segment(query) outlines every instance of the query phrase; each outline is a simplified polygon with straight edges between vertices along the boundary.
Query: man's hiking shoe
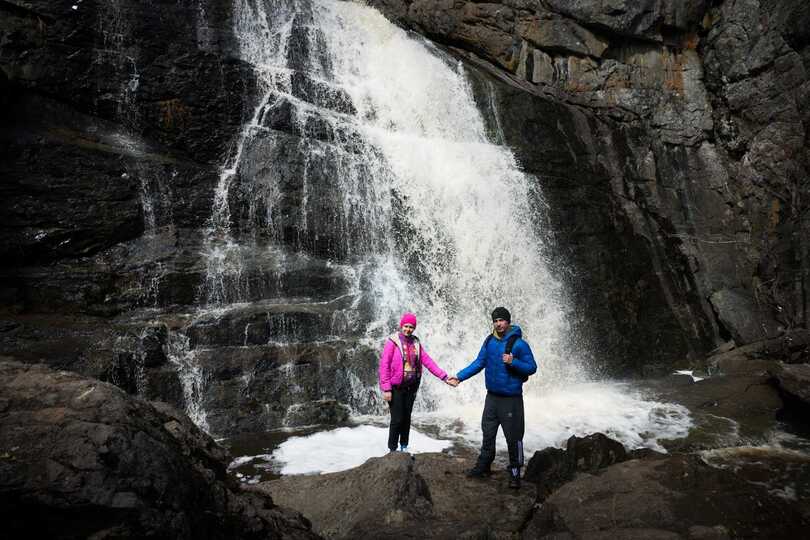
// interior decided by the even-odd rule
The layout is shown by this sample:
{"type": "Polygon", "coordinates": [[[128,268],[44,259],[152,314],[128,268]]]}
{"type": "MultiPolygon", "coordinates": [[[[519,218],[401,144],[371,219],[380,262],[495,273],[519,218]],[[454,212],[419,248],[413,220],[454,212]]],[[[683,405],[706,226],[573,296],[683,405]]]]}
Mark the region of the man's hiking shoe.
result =
{"type": "Polygon", "coordinates": [[[508,487],[511,489],[520,489],[521,484],[520,477],[520,473],[519,469],[513,469],[509,471],[509,480],[508,487]]]}
{"type": "Polygon", "coordinates": [[[490,476],[491,472],[488,468],[486,469],[476,466],[466,472],[466,476],[470,478],[484,478],[490,476]]]}
{"type": "Polygon", "coordinates": [[[408,446],[406,445],[400,445],[400,447],[399,451],[402,452],[408,452],[408,446]]]}

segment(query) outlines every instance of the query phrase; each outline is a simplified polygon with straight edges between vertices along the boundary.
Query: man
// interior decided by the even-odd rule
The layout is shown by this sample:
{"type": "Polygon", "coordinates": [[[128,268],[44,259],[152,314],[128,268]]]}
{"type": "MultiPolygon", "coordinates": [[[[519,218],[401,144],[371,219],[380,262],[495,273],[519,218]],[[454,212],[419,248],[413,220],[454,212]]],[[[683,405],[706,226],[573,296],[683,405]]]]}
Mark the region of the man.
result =
{"type": "Polygon", "coordinates": [[[487,393],[482,418],[483,439],[480,453],[475,467],[466,473],[471,477],[484,477],[490,474],[490,468],[495,456],[495,442],[499,425],[501,426],[507,441],[509,457],[510,488],[520,489],[520,472],[523,462],[524,409],[522,395],[522,385],[528,377],[536,372],[537,367],[530,347],[521,337],[522,333],[519,326],[511,324],[511,315],[505,307],[498,307],[491,313],[494,329],[492,336],[487,337],[477,357],[472,363],[457,374],[456,378],[459,383],[472,377],[484,368],[487,393]],[[506,354],[507,344],[513,341],[511,354],[506,354]]]}

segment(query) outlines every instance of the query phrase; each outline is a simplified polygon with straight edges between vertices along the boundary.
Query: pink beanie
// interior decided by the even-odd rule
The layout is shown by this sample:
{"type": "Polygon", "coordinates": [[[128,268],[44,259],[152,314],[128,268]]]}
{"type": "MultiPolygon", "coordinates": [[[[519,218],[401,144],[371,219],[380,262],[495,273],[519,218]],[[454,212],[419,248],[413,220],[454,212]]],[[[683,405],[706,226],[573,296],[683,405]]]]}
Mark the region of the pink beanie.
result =
{"type": "Polygon", "coordinates": [[[407,312],[401,317],[399,324],[400,328],[406,324],[410,324],[416,327],[417,323],[416,317],[413,313],[407,312]]]}

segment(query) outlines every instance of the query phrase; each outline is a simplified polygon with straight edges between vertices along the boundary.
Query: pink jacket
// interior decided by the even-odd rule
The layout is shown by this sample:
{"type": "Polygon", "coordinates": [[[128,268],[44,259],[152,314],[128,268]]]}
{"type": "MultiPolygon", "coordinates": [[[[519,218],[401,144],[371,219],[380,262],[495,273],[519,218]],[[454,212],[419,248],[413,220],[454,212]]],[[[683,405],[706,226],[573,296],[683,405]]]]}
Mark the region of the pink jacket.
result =
{"type": "MultiPolygon", "coordinates": [[[[403,359],[398,345],[388,338],[381,356],[379,366],[379,378],[382,391],[390,391],[391,387],[402,383],[403,377],[403,359]]],[[[447,373],[439,367],[420,344],[419,364],[417,368],[421,376],[422,364],[434,375],[444,381],[447,377],[447,373]]]]}

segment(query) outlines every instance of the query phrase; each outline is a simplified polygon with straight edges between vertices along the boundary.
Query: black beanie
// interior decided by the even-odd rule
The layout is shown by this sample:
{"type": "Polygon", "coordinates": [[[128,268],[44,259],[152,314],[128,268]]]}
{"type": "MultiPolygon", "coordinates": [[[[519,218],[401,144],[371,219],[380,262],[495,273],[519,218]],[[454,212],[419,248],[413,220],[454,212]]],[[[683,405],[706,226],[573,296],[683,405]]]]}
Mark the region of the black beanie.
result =
{"type": "Polygon", "coordinates": [[[506,308],[502,307],[498,307],[493,310],[491,315],[493,322],[497,319],[503,319],[511,323],[511,316],[509,312],[506,308]]]}

